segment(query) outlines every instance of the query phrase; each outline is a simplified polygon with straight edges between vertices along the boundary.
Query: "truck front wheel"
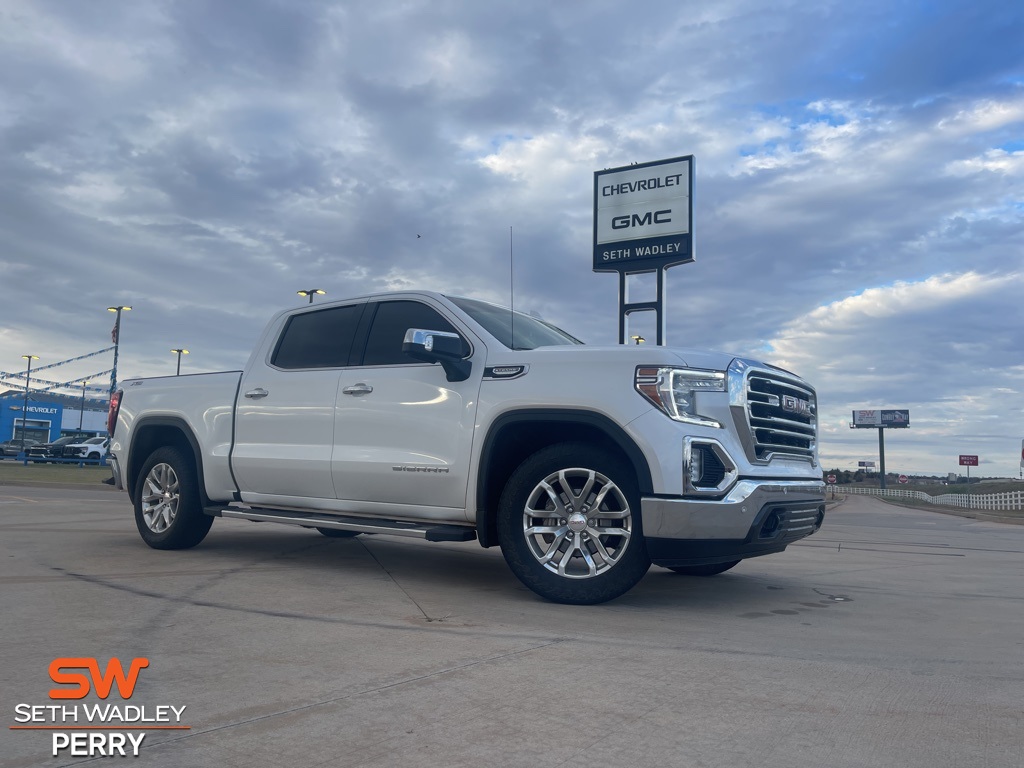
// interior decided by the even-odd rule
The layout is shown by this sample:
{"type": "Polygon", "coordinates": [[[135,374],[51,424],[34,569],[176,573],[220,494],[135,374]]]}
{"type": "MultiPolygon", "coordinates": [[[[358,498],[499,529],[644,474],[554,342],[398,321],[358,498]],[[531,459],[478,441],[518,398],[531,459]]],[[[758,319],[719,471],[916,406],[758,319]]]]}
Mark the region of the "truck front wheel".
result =
{"type": "Polygon", "coordinates": [[[498,518],[499,542],[504,556],[513,573],[530,589],[553,602],[569,604],[595,604],[614,599],[635,586],[651,566],[642,534],[638,492],[635,479],[623,461],[604,450],[582,443],[564,443],[546,447],[525,460],[511,476],[501,496],[498,518]]]}
{"type": "Polygon", "coordinates": [[[144,463],[136,492],[134,504],[136,524],[143,539],[150,547],[163,550],[184,549],[196,546],[206,537],[214,519],[203,512],[198,483],[194,466],[178,448],[166,446],[154,451],[144,463]]]}

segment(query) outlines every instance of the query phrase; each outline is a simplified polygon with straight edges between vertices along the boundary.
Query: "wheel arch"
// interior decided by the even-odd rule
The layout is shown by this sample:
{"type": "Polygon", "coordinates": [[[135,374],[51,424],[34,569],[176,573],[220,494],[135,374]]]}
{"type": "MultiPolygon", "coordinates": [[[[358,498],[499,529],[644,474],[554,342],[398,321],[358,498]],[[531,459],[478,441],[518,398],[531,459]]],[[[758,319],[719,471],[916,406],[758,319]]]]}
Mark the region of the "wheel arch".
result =
{"type": "Polygon", "coordinates": [[[640,493],[650,493],[653,489],[653,480],[647,460],[636,442],[612,419],[598,412],[570,409],[523,409],[502,414],[490,425],[482,445],[476,488],[476,517],[478,540],[484,548],[498,545],[497,524],[498,502],[502,491],[513,472],[526,458],[542,448],[558,443],[580,441],[602,446],[618,455],[632,467],[640,493]]]}
{"type": "Polygon", "coordinates": [[[205,490],[205,482],[199,442],[192,430],[184,420],[176,417],[159,416],[141,418],[134,426],[126,473],[127,487],[130,496],[134,502],[138,486],[139,476],[146,459],[158,448],[166,446],[178,448],[189,458],[195,471],[201,500],[204,506],[210,503],[205,490]]]}

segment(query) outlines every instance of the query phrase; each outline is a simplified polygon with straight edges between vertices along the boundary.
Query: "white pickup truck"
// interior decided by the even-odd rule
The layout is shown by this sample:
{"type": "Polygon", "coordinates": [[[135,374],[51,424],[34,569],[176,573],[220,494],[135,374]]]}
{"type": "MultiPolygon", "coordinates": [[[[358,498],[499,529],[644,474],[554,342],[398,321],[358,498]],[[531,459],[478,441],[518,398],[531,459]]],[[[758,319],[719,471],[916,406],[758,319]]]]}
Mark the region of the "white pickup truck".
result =
{"type": "Polygon", "coordinates": [[[499,546],[513,573],[534,592],[555,602],[594,605],[631,590],[653,563],[689,575],[717,575],[749,557],[774,553],[818,529],[824,518],[824,486],[817,456],[816,392],[799,377],[777,367],[714,352],[643,346],[591,347],[537,318],[480,301],[425,292],[393,292],[281,311],[270,321],[243,371],[128,380],[112,400],[109,425],[115,485],[131,495],[138,531],[149,546],[162,550],[199,545],[216,517],[292,524],[335,537],[386,534],[499,546]]]}

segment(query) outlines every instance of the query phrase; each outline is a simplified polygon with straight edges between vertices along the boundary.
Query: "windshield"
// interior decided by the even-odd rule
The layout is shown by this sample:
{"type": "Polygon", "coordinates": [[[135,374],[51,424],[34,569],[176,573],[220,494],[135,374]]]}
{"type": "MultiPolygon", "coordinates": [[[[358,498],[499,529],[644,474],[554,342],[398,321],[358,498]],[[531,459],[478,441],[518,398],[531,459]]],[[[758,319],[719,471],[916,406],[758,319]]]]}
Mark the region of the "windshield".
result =
{"type": "Polygon", "coordinates": [[[457,306],[468,314],[500,342],[511,349],[520,350],[530,350],[546,346],[580,345],[584,343],[558,328],[538,318],[518,312],[512,313],[508,308],[477,300],[458,297],[447,297],[457,306]]]}

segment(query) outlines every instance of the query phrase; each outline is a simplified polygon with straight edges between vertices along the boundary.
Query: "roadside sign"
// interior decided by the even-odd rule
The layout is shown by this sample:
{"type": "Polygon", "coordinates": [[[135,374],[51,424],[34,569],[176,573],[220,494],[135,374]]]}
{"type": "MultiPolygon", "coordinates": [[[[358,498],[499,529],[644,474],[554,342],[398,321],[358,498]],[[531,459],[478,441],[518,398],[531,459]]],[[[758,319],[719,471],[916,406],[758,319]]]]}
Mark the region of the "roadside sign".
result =
{"type": "Polygon", "coordinates": [[[909,410],[905,409],[895,410],[897,409],[877,410],[856,410],[852,412],[851,428],[908,428],[910,424],[909,410]]]}
{"type": "Polygon", "coordinates": [[[594,173],[594,219],[593,270],[629,273],[652,271],[695,260],[692,236],[694,157],[690,155],[663,160],[602,170],[594,173]]]}
{"type": "Polygon", "coordinates": [[[978,466],[979,462],[979,455],[959,455],[959,466],[978,466]]]}
{"type": "Polygon", "coordinates": [[[827,476],[827,482],[830,484],[835,484],[837,480],[837,479],[836,475],[832,474],[831,474],[827,476]]]}
{"type": "Polygon", "coordinates": [[[909,480],[908,476],[901,474],[898,478],[898,482],[901,484],[906,484],[910,481],[909,480]]]}

